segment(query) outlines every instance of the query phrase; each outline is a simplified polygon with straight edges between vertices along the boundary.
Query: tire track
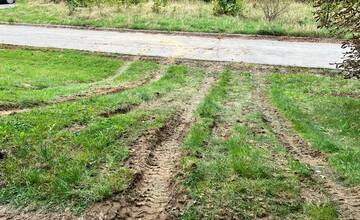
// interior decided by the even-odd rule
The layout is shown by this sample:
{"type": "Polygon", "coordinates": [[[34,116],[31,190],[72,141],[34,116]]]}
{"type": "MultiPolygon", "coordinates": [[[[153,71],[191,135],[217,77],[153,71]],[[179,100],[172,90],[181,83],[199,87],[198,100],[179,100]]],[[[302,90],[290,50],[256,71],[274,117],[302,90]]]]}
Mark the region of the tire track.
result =
{"type": "MultiPolygon", "coordinates": [[[[89,98],[108,95],[122,92],[126,90],[134,89],[134,88],[142,86],[146,84],[152,83],[159,80],[162,76],[165,70],[165,66],[161,66],[160,70],[156,71],[154,74],[150,74],[150,76],[140,80],[122,85],[114,87],[97,87],[94,89],[75,95],[62,97],[55,100],[32,108],[16,109],[0,111],[0,116],[12,115],[25,112],[28,112],[32,110],[57,104],[68,102],[74,102],[85,98],[89,98]]],[[[129,63],[126,68],[122,67],[118,74],[117,73],[115,78],[121,75],[129,67],[131,63],[129,63]]],[[[105,80],[108,81],[108,79],[105,80]]]]}
{"type": "Polygon", "coordinates": [[[149,131],[147,135],[143,136],[132,149],[130,154],[131,156],[127,164],[136,173],[134,181],[127,195],[99,204],[94,207],[85,215],[87,219],[142,219],[146,220],[155,219],[169,219],[167,211],[172,198],[173,193],[171,187],[172,179],[177,172],[177,163],[182,153],[180,146],[184,136],[194,121],[194,113],[198,106],[205,96],[215,81],[213,78],[207,78],[202,87],[190,100],[183,104],[182,109],[172,116],[165,126],[157,130],[149,131]]]}
{"type": "Polygon", "coordinates": [[[314,171],[313,177],[316,182],[324,187],[332,200],[338,204],[341,210],[340,217],[341,219],[352,220],[356,220],[360,219],[360,187],[346,187],[335,181],[332,172],[328,166],[327,160],[327,156],[324,154],[311,148],[299,135],[294,132],[290,124],[269,102],[265,94],[266,85],[264,79],[265,75],[257,73],[255,75],[255,80],[254,84],[256,88],[254,91],[254,97],[259,105],[263,115],[263,119],[270,127],[281,143],[285,146],[295,159],[309,165],[314,171]]]}

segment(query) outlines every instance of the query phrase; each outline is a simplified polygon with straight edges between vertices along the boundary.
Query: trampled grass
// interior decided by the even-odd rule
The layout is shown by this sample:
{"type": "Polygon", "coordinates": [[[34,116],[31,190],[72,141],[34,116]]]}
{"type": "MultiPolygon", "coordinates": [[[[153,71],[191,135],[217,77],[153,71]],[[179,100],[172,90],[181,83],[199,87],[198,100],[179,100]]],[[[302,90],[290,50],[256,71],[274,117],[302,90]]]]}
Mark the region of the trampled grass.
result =
{"type": "Polygon", "coordinates": [[[318,29],[313,13],[313,9],[310,3],[293,2],[287,10],[285,14],[279,17],[276,21],[270,22],[266,21],[260,8],[255,4],[250,1],[245,4],[245,8],[242,16],[213,16],[211,4],[201,1],[190,1],[186,0],[178,1],[171,1],[159,14],[152,11],[152,2],[146,2],[133,6],[107,7],[88,9],[80,9],[76,12],[70,15],[66,6],[62,4],[45,3],[39,0],[33,1],[19,0],[15,8],[0,11],[0,21],[5,22],[30,23],[41,24],[57,24],[85,26],[140,29],[174,31],[199,32],[232,33],[270,35],[301,36],[310,37],[332,37],[328,31],[318,29]]]}
{"type": "Polygon", "coordinates": [[[290,119],[299,133],[310,142],[313,147],[329,154],[329,163],[336,172],[339,177],[349,184],[360,185],[360,168],[359,164],[360,156],[359,146],[360,140],[360,85],[359,81],[353,80],[346,80],[339,78],[300,74],[298,75],[274,75],[268,78],[271,82],[271,88],[269,92],[272,101],[284,114],[289,119],[290,119]]]}
{"type": "MultiPolygon", "coordinates": [[[[90,205],[126,188],[131,181],[132,172],[122,164],[128,156],[128,147],[142,134],[148,130],[161,127],[176,108],[170,103],[164,106],[152,107],[145,105],[124,114],[115,114],[105,118],[101,113],[114,110],[126,106],[136,106],[163,96],[168,98],[180,91],[186,97],[182,89],[193,91],[188,86],[197,86],[205,73],[193,70],[193,74],[187,74],[188,68],[174,65],[170,67],[160,80],[147,85],[119,93],[79,100],[75,102],[58,104],[34,110],[30,112],[0,118],[0,134],[2,159],[0,165],[1,178],[0,203],[8,203],[18,206],[42,207],[63,210],[68,208],[77,214],[90,205]]],[[[153,70],[158,65],[152,62],[139,62],[129,68],[129,73],[137,69],[137,78],[141,73],[146,77],[146,70],[153,70]]],[[[130,80],[134,77],[125,77],[130,80]]]]}
{"type": "MultiPolygon", "coordinates": [[[[28,207],[48,212],[57,211],[62,213],[66,211],[81,215],[95,203],[105,201],[115,195],[128,195],[129,186],[136,187],[135,170],[126,163],[137,151],[132,151],[142,137],[159,132],[159,143],[163,139],[168,143],[167,138],[177,129],[163,130],[176,114],[182,114],[184,106],[188,106],[194,96],[205,87],[210,89],[193,114],[195,118],[192,122],[177,120],[186,130],[184,139],[175,141],[183,151],[182,158],[174,158],[181,161],[177,180],[188,195],[190,205],[180,212],[183,219],[208,219],[240,217],[244,219],[265,218],[290,219],[336,219],[342,214],[338,205],[314,179],[314,171],[311,166],[295,159],[294,154],[286,149],[264,117],[257,93],[257,76],[228,67],[220,66],[187,64],[177,65],[169,63],[162,64],[152,61],[130,61],[70,51],[45,51],[9,48],[2,50],[6,56],[1,56],[0,76],[2,80],[1,103],[11,103],[15,106],[29,108],[29,111],[0,117],[0,206],[28,207]],[[47,104],[57,98],[103,87],[114,87],[131,84],[136,86],[110,93],[78,98],[69,102],[47,104]],[[115,75],[117,69],[126,66],[122,74],[115,75]],[[215,84],[207,84],[208,77],[215,78],[215,84]],[[40,102],[44,105],[31,108],[40,102]],[[65,92],[61,88],[72,88],[65,92]],[[24,84],[33,85],[23,88],[24,84]]],[[[345,183],[358,186],[359,105],[360,86],[357,81],[303,73],[305,74],[271,74],[264,76],[269,82],[268,94],[272,101],[294,125],[296,130],[314,147],[329,154],[329,165],[345,183]]],[[[155,161],[157,155],[149,154],[155,161]]],[[[154,148],[159,144],[155,140],[154,148]]]]}
{"type": "Polygon", "coordinates": [[[226,71],[218,84],[200,106],[197,112],[197,122],[190,131],[183,145],[188,152],[188,156],[183,159],[183,168],[186,173],[184,184],[185,188],[189,190],[193,200],[192,206],[185,213],[182,219],[215,219],[220,217],[229,218],[236,216],[246,219],[264,218],[321,219],[317,216],[324,216],[328,219],[337,219],[336,209],[325,200],[321,203],[308,203],[301,199],[300,190],[301,179],[310,175],[311,171],[304,165],[297,161],[292,160],[263,121],[261,117],[261,113],[253,103],[251,90],[253,90],[252,77],[249,73],[237,73],[226,71]]]}

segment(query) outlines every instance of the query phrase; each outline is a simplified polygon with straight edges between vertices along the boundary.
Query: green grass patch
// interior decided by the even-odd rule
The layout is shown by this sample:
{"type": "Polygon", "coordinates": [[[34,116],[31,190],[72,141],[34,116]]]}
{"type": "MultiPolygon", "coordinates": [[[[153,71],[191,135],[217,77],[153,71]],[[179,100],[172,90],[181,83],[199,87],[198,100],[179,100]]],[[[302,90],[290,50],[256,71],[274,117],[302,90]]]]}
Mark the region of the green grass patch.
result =
{"type": "Polygon", "coordinates": [[[122,74],[113,80],[117,83],[132,82],[141,80],[147,78],[159,70],[159,65],[157,65],[153,62],[149,61],[139,61],[132,63],[128,69],[122,74]]]}
{"type": "Polygon", "coordinates": [[[360,82],[355,80],[347,80],[333,77],[309,75],[308,74],[286,75],[275,74],[269,77],[271,84],[269,91],[269,95],[274,105],[280,109],[284,114],[293,124],[295,129],[307,140],[311,143],[311,146],[329,154],[329,163],[339,177],[349,184],[360,185],[360,153],[359,149],[360,137],[360,102],[359,98],[360,90],[360,82]]]}
{"type": "Polygon", "coordinates": [[[327,204],[320,206],[309,206],[307,212],[311,220],[334,220],[338,219],[338,216],[337,211],[332,205],[327,204]]]}
{"type": "Polygon", "coordinates": [[[310,37],[331,37],[330,32],[323,29],[318,29],[313,13],[314,9],[310,3],[293,1],[286,12],[276,20],[271,22],[266,21],[262,11],[258,5],[251,1],[246,1],[243,15],[237,16],[216,16],[212,14],[212,5],[203,1],[190,1],[186,0],[178,1],[169,1],[167,6],[162,9],[160,13],[156,13],[152,9],[153,2],[141,2],[139,5],[114,7],[106,6],[91,9],[81,8],[70,14],[65,4],[44,3],[39,0],[27,1],[29,0],[18,0],[15,8],[8,9],[0,11],[0,21],[5,22],[33,23],[38,24],[56,24],[101,27],[140,29],[174,31],[199,32],[230,33],[273,35],[303,36],[310,37]]]}
{"type": "Polygon", "coordinates": [[[1,62],[0,71],[0,104],[3,108],[10,107],[28,107],[46,102],[60,96],[69,95],[88,89],[91,84],[102,80],[113,75],[118,68],[123,65],[123,61],[117,59],[104,57],[77,52],[69,51],[45,51],[17,49],[0,49],[1,53],[0,62],[1,62]]]}

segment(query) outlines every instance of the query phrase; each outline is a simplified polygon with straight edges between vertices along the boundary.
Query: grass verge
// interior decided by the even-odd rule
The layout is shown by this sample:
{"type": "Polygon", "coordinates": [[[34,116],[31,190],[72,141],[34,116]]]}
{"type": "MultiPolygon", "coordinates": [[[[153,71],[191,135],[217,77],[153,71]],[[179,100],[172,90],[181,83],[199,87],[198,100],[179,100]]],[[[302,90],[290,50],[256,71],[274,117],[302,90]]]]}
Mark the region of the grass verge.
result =
{"type": "Polygon", "coordinates": [[[193,201],[181,218],[186,219],[203,219],[230,218],[253,219],[259,218],[300,219],[319,219],[323,214],[328,219],[337,219],[336,209],[326,198],[317,203],[302,198],[301,189],[301,181],[309,176],[311,172],[306,166],[297,161],[293,161],[284,148],[278,142],[275,136],[262,120],[262,116],[252,99],[252,75],[245,73],[234,73],[226,70],[222,76],[219,83],[211,92],[198,109],[196,122],[185,139],[184,148],[189,153],[183,158],[182,167],[185,173],[184,186],[190,194],[193,201]]]}
{"type": "Polygon", "coordinates": [[[329,163],[336,173],[338,177],[348,184],[355,185],[360,185],[360,153],[359,149],[360,137],[360,85],[359,81],[353,80],[345,80],[340,78],[303,74],[293,75],[295,74],[287,75],[273,74],[269,79],[271,86],[268,93],[273,104],[279,108],[282,112],[293,124],[295,129],[307,140],[311,143],[311,146],[329,155],[329,163]]]}
{"type": "Polygon", "coordinates": [[[313,8],[310,3],[292,2],[286,13],[273,22],[269,22],[265,20],[262,12],[258,5],[250,1],[246,1],[244,12],[242,16],[213,16],[211,4],[203,1],[190,1],[186,0],[178,1],[169,1],[168,5],[158,13],[152,11],[152,2],[141,3],[135,6],[105,7],[89,9],[80,9],[74,13],[69,14],[67,7],[63,4],[45,3],[39,0],[31,1],[23,0],[19,0],[15,8],[4,10],[0,10],[0,21],[5,22],[44,24],[57,24],[83,26],[139,29],[174,31],[197,32],[231,33],[288,36],[317,37],[331,37],[329,32],[322,29],[318,29],[313,13],[313,8]]]}
{"type": "Polygon", "coordinates": [[[57,52],[59,51],[44,51],[17,49],[8,49],[0,48],[1,53],[0,60],[0,109],[23,107],[28,107],[45,103],[57,97],[79,93],[81,91],[89,88],[92,83],[97,82],[111,76],[124,62],[118,59],[104,57],[77,52],[67,51],[57,52]]]}

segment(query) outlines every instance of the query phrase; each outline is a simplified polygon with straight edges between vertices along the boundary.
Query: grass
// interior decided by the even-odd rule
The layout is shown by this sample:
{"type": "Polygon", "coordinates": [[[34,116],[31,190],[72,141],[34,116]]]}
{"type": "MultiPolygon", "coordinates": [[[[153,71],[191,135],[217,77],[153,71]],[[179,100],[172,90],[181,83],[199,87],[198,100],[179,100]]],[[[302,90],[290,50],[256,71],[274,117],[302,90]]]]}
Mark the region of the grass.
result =
{"type": "Polygon", "coordinates": [[[274,135],[264,123],[261,118],[261,112],[254,106],[251,96],[253,88],[251,75],[246,73],[235,73],[226,70],[222,75],[220,81],[198,108],[196,122],[185,139],[184,148],[188,153],[182,162],[182,167],[185,173],[184,186],[189,192],[193,200],[192,205],[184,212],[183,219],[206,219],[229,218],[236,216],[245,219],[269,218],[273,219],[325,219],[337,219],[336,208],[325,201],[319,204],[309,204],[300,198],[300,182],[302,178],[309,176],[311,171],[304,165],[299,162],[293,161],[276,139],[274,135]],[[290,162],[284,164],[278,162],[282,160],[290,162]]]}
{"type": "MultiPolygon", "coordinates": [[[[67,211],[80,215],[90,206],[99,201],[103,201],[115,194],[122,194],[132,184],[134,172],[124,164],[129,157],[129,150],[140,137],[164,126],[203,85],[206,77],[215,77],[217,82],[195,111],[195,120],[183,141],[184,156],[181,161],[181,187],[187,191],[193,202],[184,210],[183,219],[210,219],[239,217],[243,219],[267,218],[272,219],[337,219],[339,214],[336,206],[312,179],[313,170],[307,165],[298,161],[281,145],[271,129],[264,120],[253,93],[256,86],[252,74],[226,69],[220,73],[212,73],[213,70],[184,65],[162,64],[152,61],[135,61],[120,75],[115,75],[117,69],[124,66],[126,62],[122,60],[72,51],[45,51],[25,49],[10,49],[2,48],[1,63],[7,64],[0,67],[0,103],[30,108],[40,102],[44,105],[30,111],[0,117],[0,203],[22,208],[26,207],[38,210],[63,212],[67,211]],[[156,71],[161,75],[160,79],[149,81],[142,85],[112,94],[80,98],[75,101],[46,105],[59,97],[77,94],[98,86],[113,87],[150,79],[156,71]],[[314,200],[303,197],[307,187],[312,187],[321,195],[314,200]],[[124,113],[118,109],[128,109],[124,113]]],[[[269,82],[268,94],[272,102],[294,125],[297,131],[316,148],[329,155],[329,165],[343,181],[351,185],[359,185],[359,110],[360,82],[353,80],[345,80],[340,78],[307,74],[270,74],[266,77],[269,82]]]]}
{"type": "Polygon", "coordinates": [[[144,61],[138,61],[130,65],[130,67],[122,74],[114,79],[115,82],[117,83],[132,82],[136,81],[141,80],[147,77],[145,73],[152,73],[158,70],[159,68],[159,66],[158,65],[154,65],[154,62],[144,61]],[[146,70],[145,72],[143,71],[146,70]]]}
{"type": "MultiPolygon", "coordinates": [[[[101,113],[126,106],[137,106],[142,103],[150,102],[160,98],[168,99],[181,93],[183,96],[180,101],[188,98],[186,91],[195,92],[206,72],[198,70],[191,70],[192,74],[188,74],[189,70],[184,66],[174,65],[169,67],[167,71],[160,80],[144,86],[109,95],[90,98],[73,102],[53,105],[28,112],[0,118],[0,150],[2,154],[0,165],[1,186],[0,191],[0,204],[11,204],[15,206],[51,209],[52,210],[70,210],[78,215],[88,206],[127,188],[132,178],[132,172],[122,164],[128,156],[128,148],[140,136],[148,130],[159,128],[169,119],[175,108],[173,102],[163,106],[150,106],[140,107],[124,114],[117,114],[102,118],[101,113]]],[[[138,62],[129,68],[129,73],[136,71],[143,73],[143,77],[148,72],[158,68],[158,64],[151,62],[138,62]]],[[[132,81],[133,77],[125,77],[122,82],[132,81]]],[[[136,73],[136,79],[141,75],[136,73]]]]}
{"type": "Polygon", "coordinates": [[[27,107],[41,104],[62,96],[74,94],[89,87],[92,83],[97,82],[113,75],[115,72],[124,62],[118,59],[108,58],[76,52],[66,51],[61,52],[53,51],[42,51],[15,49],[8,49],[0,48],[1,53],[0,62],[2,64],[0,68],[0,105],[2,108],[17,107],[27,107]]]}
{"type": "Polygon", "coordinates": [[[348,184],[355,185],[360,185],[360,152],[359,148],[360,138],[359,134],[360,132],[360,82],[355,80],[346,80],[339,78],[301,74],[297,75],[279,75],[275,74],[270,77],[271,86],[269,93],[271,100],[284,114],[294,125],[295,129],[306,139],[310,142],[313,147],[329,155],[329,163],[339,177],[348,184]]]}
{"type": "Polygon", "coordinates": [[[212,4],[201,1],[192,1],[188,0],[176,1],[170,1],[168,5],[162,9],[161,13],[156,13],[151,10],[153,2],[145,2],[135,6],[107,7],[88,9],[81,9],[70,15],[67,8],[64,4],[43,3],[43,1],[37,0],[33,1],[19,0],[15,8],[0,11],[0,21],[4,22],[19,23],[50,24],[57,24],[83,26],[123,28],[174,31],[197,32],[234,33],[248,34],[271,35],[301,36],[308,37],[332,37],[328,31],[318,29],[317,24],[314,18],[312,5],[306,3],[292,2],[286,13],[281,16],[275,21],[269,22],[265,20],[260,8],[250,1],[245,4],[245,8],[242,16],[216,16],[212,15],[212,4]]]}

